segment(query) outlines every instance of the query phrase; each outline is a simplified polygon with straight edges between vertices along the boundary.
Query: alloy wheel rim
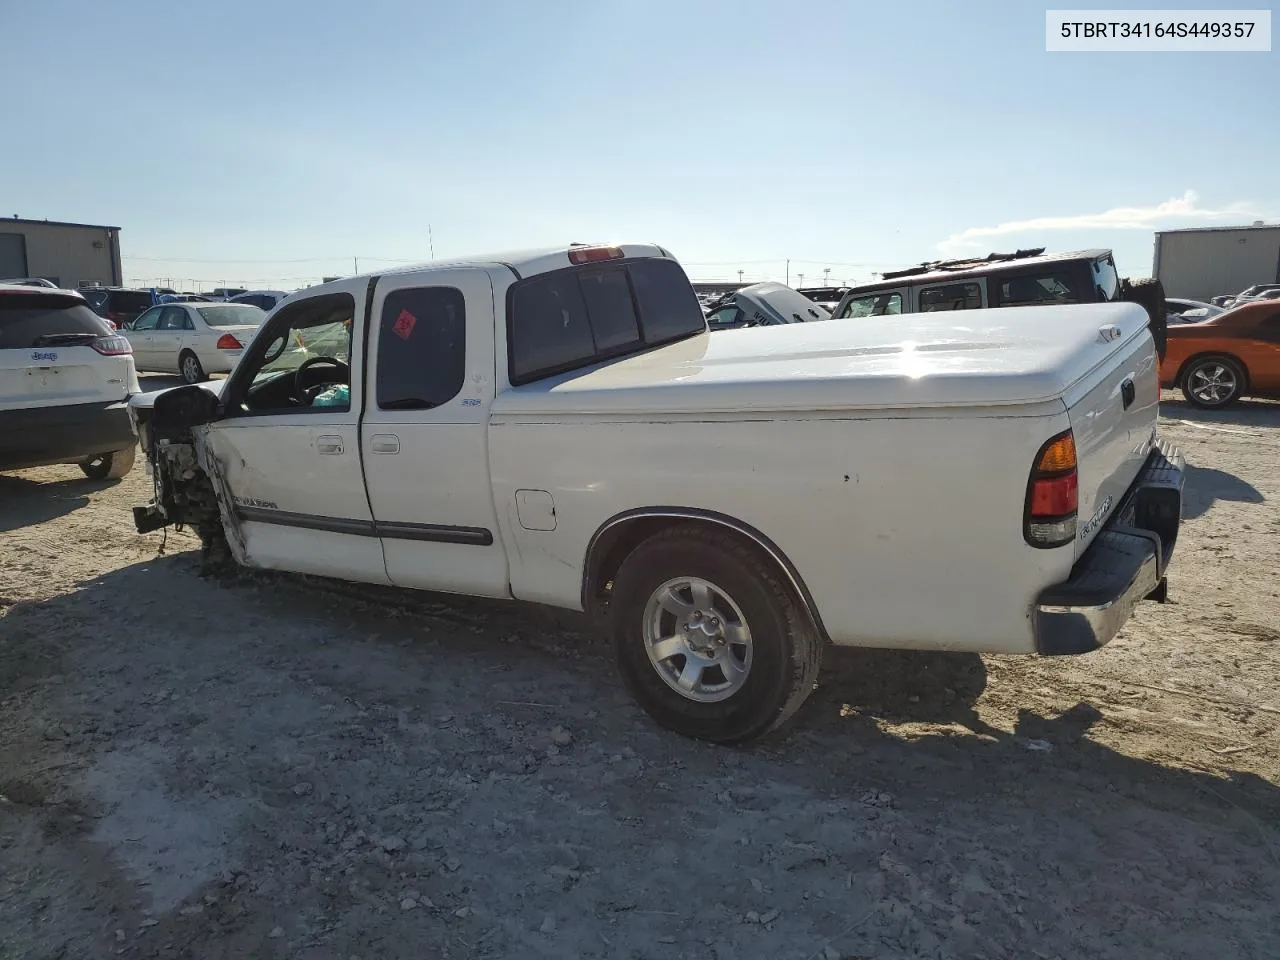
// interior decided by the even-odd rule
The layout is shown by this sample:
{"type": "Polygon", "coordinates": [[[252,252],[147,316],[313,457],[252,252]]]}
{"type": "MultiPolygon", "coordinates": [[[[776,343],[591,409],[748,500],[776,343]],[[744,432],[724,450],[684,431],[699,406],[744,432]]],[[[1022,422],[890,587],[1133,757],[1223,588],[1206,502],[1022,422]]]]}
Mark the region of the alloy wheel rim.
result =
{"type": "Polygon", "coordinates": [[[1224,364],[1213,363],[1198,366],[1192,373],[1190,379],[1191,392],[1199,400],[1208,404],[1220,404],[1232,397],[1237,385],[1236,378],[1232,370],[1224,364]]]}
{"type": "Polygon", "coordinates": [[[710,703],[725,700],[741,690],[749,674],[753,656],[753,646],[750,630],[740,607],[726,591],[702,577],[681,577],[666,581],[653,591],[646,605],[643,618],[643,636],[646,652],[653,668],[668,686],[685,698],[695,702],[710,703]]]}

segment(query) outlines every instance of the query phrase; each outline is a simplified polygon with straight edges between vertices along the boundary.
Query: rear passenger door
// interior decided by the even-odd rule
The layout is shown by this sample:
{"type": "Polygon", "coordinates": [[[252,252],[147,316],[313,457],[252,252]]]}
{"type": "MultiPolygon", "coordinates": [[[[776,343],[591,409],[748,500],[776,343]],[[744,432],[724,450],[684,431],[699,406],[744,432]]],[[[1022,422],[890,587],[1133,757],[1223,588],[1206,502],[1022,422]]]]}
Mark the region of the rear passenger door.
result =
{"type": "Polygon", "coordinates": [[[368,362],[369,380],[359,438],[369,500],[391,582],[400,586],[501,597],[509,596],[508,563],[499,537],[489,472],[487,421],[495,391],[493,290],[488,273],[478,268],[413,276],[384,276],[377,281],[370,323],[368,362]]]}

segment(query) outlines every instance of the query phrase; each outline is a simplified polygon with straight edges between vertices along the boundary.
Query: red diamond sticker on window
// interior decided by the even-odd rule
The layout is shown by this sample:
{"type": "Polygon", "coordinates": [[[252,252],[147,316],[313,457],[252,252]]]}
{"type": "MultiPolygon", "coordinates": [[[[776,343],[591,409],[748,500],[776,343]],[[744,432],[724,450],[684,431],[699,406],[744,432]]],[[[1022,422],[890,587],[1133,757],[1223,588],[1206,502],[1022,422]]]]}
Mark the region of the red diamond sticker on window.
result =
{"type": "Polygon", "coordinates": [[[402,310],[399,315],[392,328],[392,332],[403,340],[407,341],[416,326],[417,318],[406,310],[402,310]]]}

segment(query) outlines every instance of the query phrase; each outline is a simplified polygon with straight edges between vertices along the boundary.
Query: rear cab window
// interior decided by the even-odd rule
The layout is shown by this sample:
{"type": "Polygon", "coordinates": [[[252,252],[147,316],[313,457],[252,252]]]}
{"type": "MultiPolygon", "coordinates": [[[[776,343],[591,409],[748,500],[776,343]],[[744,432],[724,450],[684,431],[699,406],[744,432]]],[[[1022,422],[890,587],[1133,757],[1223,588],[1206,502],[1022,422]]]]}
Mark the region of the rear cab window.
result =
{"type": "Polygon", "coordinates": [[[508,294],[508,358],[510,383],[518,385],[705,332],[708,324],[686,275],[677,262],[653,258],[613,261],[570,267],[530,277],[514,284],[508,294]]]}
{"type": "Polygon", "coordinates": [[[0,294],[0,349],[26,349],[57,344],[75,344],[78,340],[90,341],[95,338],[110,336],[112,332],[100,317],[96,315],[80,297],[38,294],[5,294],[0,294]]]}

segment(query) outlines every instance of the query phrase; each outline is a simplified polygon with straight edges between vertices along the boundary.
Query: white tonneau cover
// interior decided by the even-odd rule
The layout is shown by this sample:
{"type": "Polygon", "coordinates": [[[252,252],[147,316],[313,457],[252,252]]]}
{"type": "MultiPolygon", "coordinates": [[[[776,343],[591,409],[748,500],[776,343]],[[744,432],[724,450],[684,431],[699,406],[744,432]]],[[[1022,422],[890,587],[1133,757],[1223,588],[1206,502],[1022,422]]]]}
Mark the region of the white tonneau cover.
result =
{"type": "Polygon", "coordinates": [[[646,353],[509,390],[496,398],[493,414],[554,414],[784,411],[1014,405],[1054,400],[1139,336],[1149,323],[1144,308],[1130,302],[910,314],[762,327],[704,335],[646,353]]]}

